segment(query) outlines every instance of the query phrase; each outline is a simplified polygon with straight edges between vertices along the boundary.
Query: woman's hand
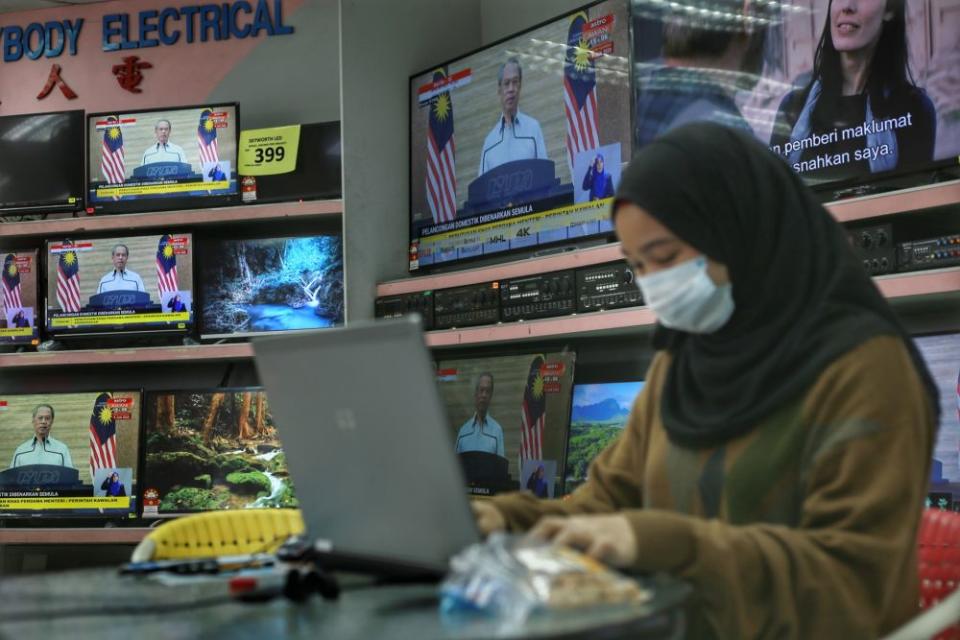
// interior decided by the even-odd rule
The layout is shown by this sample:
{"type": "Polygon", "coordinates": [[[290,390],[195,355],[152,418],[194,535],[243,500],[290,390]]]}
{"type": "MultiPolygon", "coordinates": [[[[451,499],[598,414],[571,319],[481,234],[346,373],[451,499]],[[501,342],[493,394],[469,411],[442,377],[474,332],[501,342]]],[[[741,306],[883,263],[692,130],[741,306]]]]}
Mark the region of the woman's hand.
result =
{"type": "Polygon", "coordinates": [[[591,557],[612,566],[622,568],[632,566],[637,560],[637,541],[633,528],[627,518],[620,513],[610,515],[583,515],[566,517],[550,516],[542,518],[530,532],[530,535],[579,550],[591,557]]]}
{"type": "Polygon", "coordinates": [[[470,502],[477,525],[482,535],[485,537],[492,533],[506,530],[506,521],[503,515],[494,505],[489,502],[480,500],[474,500],[470,502]]]}

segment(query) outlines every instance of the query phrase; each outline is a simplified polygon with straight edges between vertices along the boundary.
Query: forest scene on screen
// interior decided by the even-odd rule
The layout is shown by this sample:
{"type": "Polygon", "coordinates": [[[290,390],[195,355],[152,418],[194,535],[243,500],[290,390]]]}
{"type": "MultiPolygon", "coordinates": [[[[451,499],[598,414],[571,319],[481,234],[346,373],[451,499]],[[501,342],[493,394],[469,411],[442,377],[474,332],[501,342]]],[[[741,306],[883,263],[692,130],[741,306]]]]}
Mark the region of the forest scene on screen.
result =
{"type": "Polygon", "coordinates": [[[209,250],[211,254],[204,268],[204,334],[215,334],[326,328],[343,322],[344,306],[341,240],[339,236],[318,236],[313,237],[219,242],[209,250]]]}
{"type": "Polygon", "coordinates": [[[564,489],[568,494],[586,481],[589,464],[619,436],[625,426],[633,403],[643,386],[643,382],[624,382],[618,383],[575,385],[573,393],[573,403],[571,414],[570,437],[567,452],[567,463],[564,489]]]}
{"type": "Polygon", "coordinates": [[[293,507],[297,506],[278,435],[263,392],[249,390],[212,393],[177,392],[153,395],[150,399],[146,441],[146,483],[160,494],[159,513],[170,513],[242,508],[293,507]]]}

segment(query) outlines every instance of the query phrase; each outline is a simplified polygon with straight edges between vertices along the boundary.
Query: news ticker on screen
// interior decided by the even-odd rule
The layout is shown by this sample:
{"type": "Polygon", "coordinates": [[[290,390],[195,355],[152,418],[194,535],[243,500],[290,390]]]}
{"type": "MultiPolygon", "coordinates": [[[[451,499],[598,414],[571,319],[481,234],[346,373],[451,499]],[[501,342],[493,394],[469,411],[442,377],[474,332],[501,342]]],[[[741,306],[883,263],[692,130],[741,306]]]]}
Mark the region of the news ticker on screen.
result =
{"type": "Polygon", "coordinates": [[[174,182],[161,184],[117,186],[111,187],[97,187],[96,192],[96,197],[119,197],[131,195],[156,195],[203,191],[217,191],[229,189],[232,181],[226,180],[219,181],[201,182],[196,181],[186,182],[174,182]]]}
{"type": "Polygon", "coordinates": [[[52,510],[75,509],[112,509],[129,510],[131,503],[131,497],[125,497],[4,497],[0,494],[0,510],[52,510]]]}
{"type": "MultiPolygon", "coordinates": [[[[411,246],[411,268],[516,249],[533,247],[545,244],[595,235],[613,230],[609,212],[613,198],[599,200],[560,207],[483,223],[482,220],[508,214],[511,210],[482,215],[433,227],[438,232],[421,235],[411,246]],[[479,220],[481,224],[470,226],[474,220],[479,220]],[[459,222],[466,228],[457,228],[459,222]]],[[[531,204],[513,209],[533,208],[531,204]]]]}
{"type": "Polygon", "coordinates": [[[115,325],[153,323],[165,323],[169,324],[190,322],[191,312],[160,313],[156,312],[146,313],[135,313],[100,315],[95,313],[85,315],[81,313],[52,317],[49,321],[49,326],[55,328],[63,328],[98,325],[115,325]]]}
{"type": "Polygon", "coordinates": [[[0,329],[0,338],[7,337],[26,337],[33,336],[36,330],[34,327],[27,327],[25,328],[8,328],[0,329]]]}

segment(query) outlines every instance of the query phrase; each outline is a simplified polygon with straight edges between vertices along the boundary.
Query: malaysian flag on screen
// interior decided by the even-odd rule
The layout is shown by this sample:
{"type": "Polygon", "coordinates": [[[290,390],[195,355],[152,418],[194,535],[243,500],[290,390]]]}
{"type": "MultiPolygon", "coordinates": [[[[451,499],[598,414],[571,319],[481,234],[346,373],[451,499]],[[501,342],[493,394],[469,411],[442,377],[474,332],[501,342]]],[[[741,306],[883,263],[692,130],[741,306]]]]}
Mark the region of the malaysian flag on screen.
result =
{"type": "MultiPolygon", "coordinates": [[[[456,182],[454,127],[452,103],[449,90],[435,96],[430,100],[429,113],[429,123],[427,135],[427,165],[426,186],[427,200],[435,223],[451,221],[456,217],[456,182]]],[[[433,75],[433,82],[446,79],[445,69],[437,69],[433,75]]]]}
{"type": "Polygon", "coordinates": [[[528,460],[542,460],[542,439],[545,422],[546,405],[545,384],[541,371],[545,359],[538,354],[531,362],[521,410],[521,439],[520,464],[528,460]]]}
{"type": "Polygon", "coordinates": [[[8,254],[5,258],[3,263],[2,284],[2,302],[4,308],[9,309],[22,308],[21,287],[21,281],[19,271],[17,267],[15,254],[8,254]]]}
{"type": "Polygon", "coordinates": [[[596,74],[592,51],[583,36],[583,31],[589,20],[587,13],[582,11],[572,17],[568,34],[568,43],[564,71],[564,104],[567,128],[567,144],[570,167],[574,166],[576,154],[599,147],[597,95],[596,88],[596,74]]]}
{"type": "Polygon", "coordinates": [[[158,289],[161,299],[165,292],[175,292],[179,290],[178,285],[177,274],[176,255],[169,235],[163,235],[158,244],[158,248],[156,256],[157,266],[157,275],[158,289]]]}
{"type": "MultiPolygon", "coordinates": [[[[119,126],[110,126],[104,130],[101,157],[101,170],[103,178],[107,183],[116,184],[123,183],[125,174],[123,136],[119,126]]],[[[116,116],[110,116],[105,119],[109,122],[120,122],[116,116]]]]}
{"type": "Polygon", "coordinates": [[[198,144],[201,163],[219,162],[217,142],[217,132],[213,118],[213,111],[208,108],[202,111],[199,122],[198,131],[198,144]]]}
{"type": "Polygon", "coordinates": [[[101,393],[97,397],[93,408],[89,426],[90,454],[90,460],[91,478],[95,475],[95,470],[106,468],[112,469],[117,467],[116,456],[117,447],[116,438],[116,424],[112,410],[108,404],[112,396],[108,393],[101,393]]]}
{"type": "MultiPolygon", "coordinates": [[[[80,299],[78,252],[71,250],[65,250],[59,253],[57,272],[57,283],[56,298],[61,309],[65,312],[79,312],[81,308],[80,299]]],[[[69,243],[64,243],[63,247],[70,247],[69,243]]]]}

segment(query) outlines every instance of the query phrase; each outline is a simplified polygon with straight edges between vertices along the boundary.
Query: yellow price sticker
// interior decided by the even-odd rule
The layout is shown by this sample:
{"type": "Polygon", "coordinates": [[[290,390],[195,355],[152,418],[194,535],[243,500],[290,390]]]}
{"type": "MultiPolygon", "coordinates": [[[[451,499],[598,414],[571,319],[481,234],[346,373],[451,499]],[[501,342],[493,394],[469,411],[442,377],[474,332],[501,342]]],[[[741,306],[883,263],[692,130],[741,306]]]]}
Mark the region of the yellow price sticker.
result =
{"type": "Polygon", "coordinates": [[[300,133],[300,125],[287,126],[241,131],[238,170],[239,174],[246,176],[272,175],[292,172],[296,167],[300,133]]]}

